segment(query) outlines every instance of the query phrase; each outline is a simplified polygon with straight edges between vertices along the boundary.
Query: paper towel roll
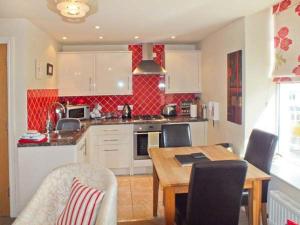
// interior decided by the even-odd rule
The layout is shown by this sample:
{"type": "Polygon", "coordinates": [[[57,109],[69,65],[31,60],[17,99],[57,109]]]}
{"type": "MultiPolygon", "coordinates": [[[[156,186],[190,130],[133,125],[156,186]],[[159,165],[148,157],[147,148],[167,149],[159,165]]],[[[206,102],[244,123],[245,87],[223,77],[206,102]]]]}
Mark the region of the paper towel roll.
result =
{"type": "Polygon", "coordinates": [[[190,109],[190,116],[194,118],[197,117],[197,105],[195,104],[191,104],[190,109]]]}

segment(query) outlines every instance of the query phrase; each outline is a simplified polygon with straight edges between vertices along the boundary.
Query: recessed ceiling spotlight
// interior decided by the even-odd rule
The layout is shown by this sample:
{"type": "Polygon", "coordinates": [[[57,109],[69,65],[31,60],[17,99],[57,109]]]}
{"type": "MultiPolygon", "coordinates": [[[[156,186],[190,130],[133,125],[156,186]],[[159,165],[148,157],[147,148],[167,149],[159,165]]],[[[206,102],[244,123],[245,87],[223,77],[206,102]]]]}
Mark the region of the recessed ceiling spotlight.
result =
{"type": "Polygon", "coordinates": [[[171,36],[171,39],[176,39],[176,36],[171,36]]]}
{"type": "Polygon", "coordinates": [[[100,28],[101,27],[97,25],[96,24],[95,29],[99,30],[100,28]]]}
{"type": "Polygon", "coordinates": [[[102,41],[103,37],[104,36],[99,36],[99,40],[100,38],[102,41]]]}
{"type": "Polygon", "coordinates": [[[62,37],[63,40],[67,40],[67,37],[65,36],[62,37]]]}
{"type": "Polygon", "coordinates": [[[134,36],[134,39],[139,39],[139,36],[134,36]]]}

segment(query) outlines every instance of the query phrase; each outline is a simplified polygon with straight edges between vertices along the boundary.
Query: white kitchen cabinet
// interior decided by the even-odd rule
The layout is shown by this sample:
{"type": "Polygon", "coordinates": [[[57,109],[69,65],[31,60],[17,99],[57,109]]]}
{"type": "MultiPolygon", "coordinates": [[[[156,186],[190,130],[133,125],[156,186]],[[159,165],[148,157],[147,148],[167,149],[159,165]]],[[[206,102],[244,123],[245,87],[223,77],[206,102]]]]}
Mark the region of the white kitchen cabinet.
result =
{"type": "Polygon", "coordinates": [[[189,123],[191,131],[192,141],[192,146],[198,146],[207,145],[207,122],[205,121],[201,122],[191,122],[189,123]]]}
{"type": "Polygon", "coordinates": [[[166,90],[165,88],[166,93],[197,93],[201,92],[201,67],[200,69],[201,61],[201,52],[194,50],[170,50],[165,52],[165,62],[167,74],[165,79],[166,81],[166,90]]]}
{"type": "Polygon", "coordinates": [[[84,136],[79,142],[76,146],[77,150],[77,162],[83,162],[81,163],[88,162],[88,151],[87,142],[87,138],[84,136]]]}
{"type": "Polygon", "coordinates": [[[59,96],[78,96],[101,95],[132,95],[132,53],[129,51],[105,51],[101,52],[92,52],[86,53],[82,52],[66,53],[58,53],[58,80],[59,96]]]}
{"type": "Polygon", "coordinates": [[[78,152],[78,145],[68,145],[64,146],[51,146],[29,147],[18,147],[18,178],[17,183],[18,187],[17,202],[17,214],[21,212],[30,200],[46,176],[54,169],[69,163],[74,163],[82,160],[81,156],[78,152]]]}
{"type": "Polygon", "coordinates": [[[95,92],[96,95],[132,95],[132,53],[128,51],[124,52],[100,52],[96,54],[96,57],[95,92]]]}
{"type": "Polygon", "coordinates": [[[93,163],[99,164],[110,169],[117,174],[130,174],[133,156],[133,125],[107,125],[103,126],[94,126],[90,127],[90,139],[89,137],[90,146],[93,146],[90,153],[90,162],[93,163]]]}
{"type": "Polygon", "coordinates": [[[95,54],[87,53],[58,53],[58,87],[60,96],[83,96],[94,95],[94,89],[93,82],[95,74],[95,54]]]}

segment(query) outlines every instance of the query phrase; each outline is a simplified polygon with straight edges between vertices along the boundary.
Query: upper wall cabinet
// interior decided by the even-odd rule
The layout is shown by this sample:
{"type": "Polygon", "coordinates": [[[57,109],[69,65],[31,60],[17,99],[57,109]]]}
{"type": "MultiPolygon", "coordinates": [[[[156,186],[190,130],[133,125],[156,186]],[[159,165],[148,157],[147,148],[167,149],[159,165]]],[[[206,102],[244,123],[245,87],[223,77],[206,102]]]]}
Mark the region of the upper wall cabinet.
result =
{"type": "Polygon", "coordinates": [[[132,95],[132,52],[102,52],[96,54],[96,63],[95,86],[95,95],[109,95],[111,94],[116,95],[132,95]]]}
{"type": "Polygon", "coordinates": [[[108,52],[77,53],[59,53],[58,60],[58,78],[59,96],[77,96],[100,95],[128,95],[132,94],[132,53],[128,51],[120,52],[114,51],[108,52]]]}
{"type": "Polygon", "coordinates": [[[201,92],[201,52],[194,50],[171,50],[165,52],[165,61],[167,73],[166,76],[166,93],[197,93],[201,92]]]}
{"type": "Polygon", "coordinates": [[[75,95],[80,96],[93,95],[94,91],[93,82],[95,71],[95,55],[87,53],[59,53],[58,56],[58,80],[59,96],[71,96],[75,95]]]}

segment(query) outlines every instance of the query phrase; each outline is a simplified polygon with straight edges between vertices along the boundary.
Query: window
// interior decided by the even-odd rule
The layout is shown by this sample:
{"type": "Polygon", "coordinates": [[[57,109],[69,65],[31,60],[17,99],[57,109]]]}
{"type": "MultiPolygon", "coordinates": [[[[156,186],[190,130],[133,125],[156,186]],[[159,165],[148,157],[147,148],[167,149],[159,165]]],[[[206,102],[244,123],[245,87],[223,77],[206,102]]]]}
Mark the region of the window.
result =
{"type": "Polygon", "coordinates": [[[300,83],[282,83],[278,85],[278,109],[279,125],[278,129],[279,135],[278,154],[285,158],[294,162],[300,165],[300,83]]]}

